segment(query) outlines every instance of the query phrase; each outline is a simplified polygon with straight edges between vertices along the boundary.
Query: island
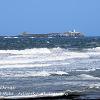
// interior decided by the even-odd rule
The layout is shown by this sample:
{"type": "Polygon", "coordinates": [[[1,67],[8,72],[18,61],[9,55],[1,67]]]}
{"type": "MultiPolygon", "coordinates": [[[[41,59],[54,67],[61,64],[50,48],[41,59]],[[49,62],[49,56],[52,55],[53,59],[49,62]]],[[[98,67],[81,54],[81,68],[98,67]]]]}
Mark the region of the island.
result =
{"type": "Polygon", "coordinates": [[[74,29],[73,31],[63,32],[64,33],[59,32],[55,32],[43,34],[38,33],[40,34],[36,33],[38,34],[34,33],[32,33],[24,32],[20,33],[20,36],[24,36],[28,37],[32,36],[30,37],[44,37],[57,36],[62,37],[60,36],[73,37],[83,37],[84,35],[84,34],[80,32],[76,32],[74,29]]]}

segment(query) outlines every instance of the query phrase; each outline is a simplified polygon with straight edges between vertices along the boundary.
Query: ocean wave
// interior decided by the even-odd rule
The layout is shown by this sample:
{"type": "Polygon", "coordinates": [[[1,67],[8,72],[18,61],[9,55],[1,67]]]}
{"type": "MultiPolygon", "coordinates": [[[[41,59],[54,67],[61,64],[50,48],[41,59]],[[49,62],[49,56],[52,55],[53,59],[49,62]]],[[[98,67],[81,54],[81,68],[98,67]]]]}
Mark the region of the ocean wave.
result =
{"type": "Polygon", "coordinates": [[[77,75],[77,78],[84,80],[100,80],[100,78],[99,77],[95,77],[91,75],[85,74],[79,74],[81,75],[77,75]]]}
{"type": "Polygon", "coordinates": [[[59,71],[55,72],[51,72],[51,75],[68,75],[68,73],[63,71],[59,71]]]}
{"type": "MultiPolygon", "coordinates": [[[[69,73],[68,76],[66,77],[66,80],[68,80],[71,85],[73,84],[73,85],[77,85],[77,84],[81,86],[81,85],[85,85],[85,80],[89,82],[89,81],[93,81],[93,80],[100,80],[100,77],[96,77],[88,74],[79,74],[79,75],[74,75],[72,74],[72,75],[69,73]],[[81,84],[81,81],[84,81],[84,84],[81,84]],[[72,81],[73,80],[73,81],[72,81]],[[70,81],[71,81],[71,82],[70,81]]],[[[67,82],[68,83],[68,82],[67,82]]],[[[86,83],[87,83],[87,82],[86,83]]],[[[86,84],[87,85],[87,84],[86,84]]]]}
{"type": "Polygon", "coordinates": [[[97,47],[88,49],[86,50],[91,51],[100,52],[100,47],[97,47]]]}
{"type": "Polygon", "coordinates": [[[37,67],[44,67],[51,66],[51,64],[38,64],[26,63],[27,64],[23,63],[17,63],[19,62],[11,63],[11,61],[8,65],[8,63],[5,64],[4,62],[1,66],[0,64],[0,68],[28,68],[32,67],[30,68],[37,67]]]}
{"type": "MultiPolygon", "coordinates": [[[[22,99],[25,98],[23,99],[31,98],[35,99],[36,98],[49,97],[53,97],[62,96],[66,93],[61,92],[56,93],[58,92],[49,93],[51,92],[47,93],[46,92],[40,93],[33,93],[35,92],[31,93],[26,93],[26,95],[24,91],[24,93],[19,93],[19,96],[11,96],[3,97],[3,99],[20,99],[18,98],[22,99]]],[[[0,99],[2,98],[1,96],[0,99]]],[[[68,94],[66,94],[66,95],[67,95],[68,94]]]]}
{"type": "Polygon", "coordinates": [[[68,58],[89,58],[89,55],[85,53],[77,52],[66,52],[68,53],[64,53],[68,55],[68,58]]]}
{"type": "Polygon", "coordinates": [[[65,54],[71,56],[80,57],[78,58],[82,57],[80,58],[84,57],[85,58],[89,56],[88,53],[91,54],[91,53],[95,53],[100,54],[100,47],[93,48],[91,49],[87,49],[87,51],[82,50],[84,51],[76,51],[78,50],[74,51],[70,50],[58,47],[56,48],[35,48],[20,50],[0,50],[0,54],[7,54],[11,55],[9,54],[20,55],[25,55],[40,54],[51,54],[51,53],[55,54],[60,53],[65,54]]]}
{"type": "Polygon", "coordinates": [[[91,89],[100,89],[100,83],[93,83],[95,84],[90,84],[89,87],[91,89]]]}
{"type": "Polygon", "coordinates": [[[76,71],[81,72],[86,72],[95,71],[97,69],[95,68],[90,68],[88,69],[76,69],[72,71],[76,71]]]}
{"type": "Polygon", "coordinates": [[[50,36],[49,36],[48,38],[54,38],[50,36]]]}
{"type": "Polygon", "coordinates": [[[3,77],[45,77],[57,75],[56,76],[68,75],[68,73],[63,71],[50,72],[46,71],[42,71],[38,72],[37,70],[37,72],[33,71],[28,71],[24,72],[20,71],[14,72],[16,71],[12,72],[14,71],[10,72],[12,71],[7,71],[6,73],[2,72],[0,72],[0,76],[3,77]]]}
{"type": "Polygon", "coordinates": [[[6,36],[3,38],[12,38],[12,36],[6,36]]]}
{"type": "Polygon", "coordinates": [[[47,48],[34,48],[32,49],[19,50],[0,50],[0,54],[9,54],[22,55],[26,55],[39,54],[51,53],[49,49],[47,48]]]}
{"type": "MultiPolygon", "coordinates": [[[[48,66],[67,66],[68,64],[75,63],[79,63],[77,62],[76,61],[76,60],[85,59],[83,63],[86,64],[88,63],[88,60],[94,57],[94,58],[98,58],[99,57],[100,59],[100,52],[91,52],[89,51],[85,52],[79,51],[81,52],[77,51],[71,51],[66,49],[58,48],[49,49],[47,48],[33,48],[33,49],[17,50],[0,50],[0,68],[5,68],[9,67],[7,68],[15,67],[13,68],[18,67],[32,67],[37,66],[35,67],[41,66],[39,67],[48,66]]],[[[85,71],[89,71],[90,69],[88,70],[83,70],[85,71]]],[[[90,61],[89,65],[91,63],[90,61]]],[[[92,59],[91,61],[93,62],[92,59]]],[[[95,64],[94,62],[93,64],[95,64]]]]}
{"type": "Polygon", "coordinates": [[[8,54],[9,56],[12,55],[32,55],[37,54],[37,55],[41,54],[40,57],[43,53],[44,54],[59,55],[57,56],[61,55],[64,56],[64,55],[68,57],[69,58],[73,58],[71,57],[76,58],[85,58],[89,57],[86,53],[82,52],[76,52],[78,51],[74,52],[70,51],[70,50],[59,48],[47,49],[49,48],[35,48],[31,49],[19,50],[0,50],[0,54],[4,55],[2,54],[8,54]]]}

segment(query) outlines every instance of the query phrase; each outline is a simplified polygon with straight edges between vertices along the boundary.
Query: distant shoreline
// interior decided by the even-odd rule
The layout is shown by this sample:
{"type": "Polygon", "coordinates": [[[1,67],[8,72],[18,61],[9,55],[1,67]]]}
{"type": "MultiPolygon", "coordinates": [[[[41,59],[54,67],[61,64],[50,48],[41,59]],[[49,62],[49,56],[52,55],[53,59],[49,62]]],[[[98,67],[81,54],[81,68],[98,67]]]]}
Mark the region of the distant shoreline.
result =
{"type": "Polygon", "coordinates": [[[73,37],[83,37],[84,35],[84,34],[80,32],[76,32],[75,30],[73,31],[65,32],[61,33],[59,32],[55,32],[43,34],[37,34],[25,32],[20,33],[19,37],[20,36],[28,36],[39,37],[43,37],[56,36],[60,36],[73,37]]]}

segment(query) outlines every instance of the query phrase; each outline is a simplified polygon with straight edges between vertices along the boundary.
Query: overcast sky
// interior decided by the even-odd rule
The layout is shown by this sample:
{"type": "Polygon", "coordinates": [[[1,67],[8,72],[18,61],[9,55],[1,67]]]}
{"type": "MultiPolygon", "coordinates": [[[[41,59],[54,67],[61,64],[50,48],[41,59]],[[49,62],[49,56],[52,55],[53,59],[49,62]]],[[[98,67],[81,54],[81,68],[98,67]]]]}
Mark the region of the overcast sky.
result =
{"type": "Polygon", "coordinates": [[[17,35],[21,32],[25,31],[33,33],[39,33],[58,32],[62,32],[71,30],[76,29],[76,31],[79,31],[85,33],[85,35],[100,35],[100,0],[0,0],[0,35],[17,35]]]}

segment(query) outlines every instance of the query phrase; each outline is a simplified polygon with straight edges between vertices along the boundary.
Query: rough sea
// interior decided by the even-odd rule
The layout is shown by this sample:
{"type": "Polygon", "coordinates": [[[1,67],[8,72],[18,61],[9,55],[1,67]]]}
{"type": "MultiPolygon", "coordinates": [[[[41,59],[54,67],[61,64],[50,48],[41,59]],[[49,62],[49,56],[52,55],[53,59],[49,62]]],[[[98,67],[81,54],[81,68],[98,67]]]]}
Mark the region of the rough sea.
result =
{"type": "Polygon", "coordinates": [[[14,36],[1,36],[0,39],[0,98],[7,98],[28,97],[32,97],[55,96],[59,96],[73,94],[79,94],[81,95],[77,97],[83,99],[95,99],[100,98],[100,37],[57,37],[59,36],[51,37],[36,37],[14,36]]]}

